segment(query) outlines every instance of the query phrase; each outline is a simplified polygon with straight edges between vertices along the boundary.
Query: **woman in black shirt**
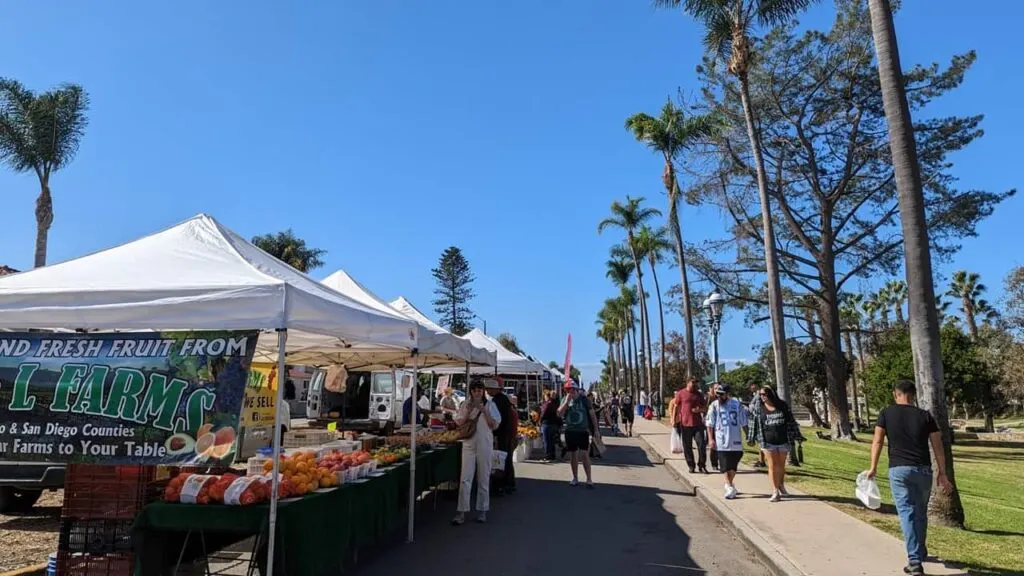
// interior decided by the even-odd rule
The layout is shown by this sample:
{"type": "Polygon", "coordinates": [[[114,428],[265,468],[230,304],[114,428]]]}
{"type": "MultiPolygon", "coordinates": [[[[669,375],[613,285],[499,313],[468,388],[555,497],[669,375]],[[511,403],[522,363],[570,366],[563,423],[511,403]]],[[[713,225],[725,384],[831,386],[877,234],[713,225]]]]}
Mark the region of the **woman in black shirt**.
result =
{"type": "Polygon", "coordinates": [[[756,416],[758,420],[757,424],[760,432],[760,448],[768,465],[769,478],[773,489],[770,502],[779,502],[785,493],[785,485],[786,459],[790,450],[789,435],[789,429],[794,418],[788,405],[780,399],[772,388],[765,386],[759,392],[762,408],[756,416]]]}

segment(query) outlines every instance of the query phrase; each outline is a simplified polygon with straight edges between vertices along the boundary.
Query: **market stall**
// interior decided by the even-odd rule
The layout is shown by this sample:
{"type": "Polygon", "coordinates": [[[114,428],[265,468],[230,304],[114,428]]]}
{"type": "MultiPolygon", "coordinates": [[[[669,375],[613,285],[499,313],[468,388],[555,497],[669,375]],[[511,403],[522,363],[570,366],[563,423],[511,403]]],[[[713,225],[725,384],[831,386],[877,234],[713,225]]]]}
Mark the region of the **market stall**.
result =
{"type": "MultiPolygon", "coordinates": [[[[526,399],[527,405],[540,400],[541,379],[549,369],[542,364],[524,356],[513,352],[504,347],[500,342],[486,334],[478,328],[474,328],[463,337],[478,347],[486,349],[495,353],[496,361],[494,368],[478,367],[470,369],[471,374],[494,374],[514,378],[521,377],[526,393],[526,399]],[[531,393],[531,379],[534,389],[531,393]]],[[[457,374],[457,370],[440,368],[435,371],[439,374],[457,374]]]]}
{"type": "MultiPolygon", "coordinates": [[[[235,330],[264,330],[263,336],[276,340],[278,371],[283,374],[290,340],[296,353],[315,335],[337,346],[355,346],[362,342],[410,356],[417,345],[417,325],[404,317],[383,314],[321,284],[273,258],[207,215],[199,215],[175,226],[136,241],[70,261],[0,279],[0,330],[74,330],[86,333],[98,331],[154,331],[172,335],[174,331],[235,330]]],[[[275,557],[280,436],[275,433],[270,498],[266,511],[267,556],[275,557]]],[[[129,363],[145,355],[121,354],[129,363]]],[[[220,445],[214,436],[204,454],[220,445]]],[[[277,403],[282,402],[283,386],[278,387],[277,403]]],[[[101,376],[97,383],[102,389],[108,385],[101,376]]],[[[234,405],[240,404],[241,392],[238,388],[234,405]]],[[[169,437],[167,447],[175,446],[169,437]]],[[[272,574],[273,562],[266,573],[272,574]]]]}

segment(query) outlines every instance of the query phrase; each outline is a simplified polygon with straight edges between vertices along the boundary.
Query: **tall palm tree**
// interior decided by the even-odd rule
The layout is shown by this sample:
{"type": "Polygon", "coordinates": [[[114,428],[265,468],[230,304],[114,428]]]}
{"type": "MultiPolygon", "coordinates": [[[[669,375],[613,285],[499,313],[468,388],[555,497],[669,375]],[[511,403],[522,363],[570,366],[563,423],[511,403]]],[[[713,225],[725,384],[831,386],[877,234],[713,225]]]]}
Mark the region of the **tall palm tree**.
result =
{"type": "Polygon", "coordinates": [[[290,228],[281,232],[259,235],[252,238],[252,243],[274,257],[300,271],[306,273],[321,267],[325,264],[321,258],[326,254],[326,250],[309,247],[304,239],[297,237],[290,228]]]}
{"type": "Polygon", "coordinates": [[[636,328],[637,319],[634,311],[639,303],[638,291],[635,287],[623,286],[620,289],[619,304],[624,314],[624,323],[627,340],[627,349],[629,356],[629,366],[635,377],[631,380],[632,388],[632,395],[635,400],[638,396],[642,383],[642,374],[643,368],[640,361],[637,343],[636,328]]]}
{"type": "Polygon", "coordinates": [[[668,197],[668,211],[666,220],[673,237],[681,277],[682,307],[685,322],[686,348],[685,368],[687,378],[692,377],[695,348],[692,309],[687,267],[679,214],[681,195],[675,168],[675,162],[680,154],[719,129],[719,119],[706,115],[688,116],[668,99],[657,118],[643,113],[634,114],[626,120],[625,126],[637,140],[646,144],[648,148],[662,156],[664,163],[662,178],[668,197]]]}
{"type": "Polygon", "coordinates": [[[80,85],[65,83],[50,91],[38,93],[28,89],[16,80],[0,78],[0,159],[16,172],[33,171],[39,180],[40,192],[36,201],[35,214],[37,227],[34,260],[35,267],[46,266],[48,236],[54,217],[50,180],[53,173],[67,166],[75,157],[88,123],[89,96],[80,85]]]}
{"type": "MultiPolygon", "coordinates": [[[[936,473],[943,473],[955,487],[955,474],[952,453],[952,435],[949,427],[940,344],[940,332],[933,281],[933,274],[923,189],[912,120],[906,94],[890,0],[868,0],[874,44],[876,50],[880,83],[889,136],[904,244],[904,253],[908,298],[909,329],[913,351],[919,405],[931,413],[942,433],[945,470],[936,469],[936,473]]],[[[933,490],[928,513],[935,521],[948,525],[964,527],[964,512],[958,491],[933,490]]]]}
{"type": "Polygon", "coordinates": [[[885,286],[885,296],[887,296],[888,302],[894,309],[897,325],[902,326],[905,322],[903,311],[903,306],[907,299],[907,286],[905,281],[901,280],[889,280],[885,286]]]}
{"type": "Polygon", "coordinates": [[[729,72],[737,78],[751,152],[755,166],[761,211],[770,314],[772,326],[772,338],[778,393],[784,400],[789,401],[789,381],[785,329],[784,306],[767,181],[759,133],[756,128],[757,123],[751,101],[748,76],[751,54],[749,38],[754,26],[773,26],[790,20],[811,4],[813,0],[655,0],[656,5],[674,8],[682,7],[705,27],[704,43],[709,52],[727,62],[729,72]]]}
{"type": "Polygon", "coordinates": [[[651,270],[657,296],[660,334],[659,389],[659,409],[664,399],[664,383],[666,356],[665,346],[666,338],[662,295],[656,271],[657,264],[663,261],[665,253],[673,249],[673,244],[667,239],[667,232],[664,227],[654,230],[644,225],[637,234],[638,251],[646,258],[651,270]]]}
{"type": "Polygon", "coordinates": [[[863,375],[863,361],[862,352],[859,347],[855,352],[853,343],[855,338],[859,341],[862,321],[861,306],[863,295],[854,293],[844,293],[841,297],[840,315],[844,342],[850,365],[855,367],[850,376],[854,401],[854,415],[856,420],[860,420],[860,412],[858,394],[857,379],[863,375]]]}
{"type": "Polygon", "coordinates": [[[879,290],[868,295],[871,308],[879,315],[881,328],[883,330],[887,330],[890,328],[889,315],[890,299],[887,288],[883,286],[879,290]]]}
{"type": "Polygon", "coordinates": [[[990,323],[998,318],[998,314],[987,300],[980,298],[988,288],[980,282],[980,274],[960,270],[954,272],[950,286],[946,294],[960,302],[960,310],[963,315],[970,337],[976,340],[978,336],[978,321],[979,317],[983,322],[990,323]]]}
{"type": "Polygon", "coordinates": [[[626,356],[626,348],[630,348],[627,325],[631,325],[632,308],[627,308],[621,295],[628,286],[635,268],[631,254],[624,255],[619,254],[613,249],[611,258],[606,262],[607,268],[606,275],[620,291],[620,297],[614,300],[611,307],[618,312],[621,319],[621,326],[623,341],[623,367],[626,372],[626,385],[632,389],[633,377],[632,351],[626,356]]]}
{"type": "Polygon", "coordinates": [[[621,302],[616,298],[605,299],[604,305],[599,313],[599,320],[603,326],[610,329],[614,340],[613,352],[618,367],[622,369],[623,377],[627,382],[620,382],[616,373],[616,385],[618,390],[627,385],[630,376],[626,368],[625,337],[624,314],[621,308],[621,302]]]}
{"type": "Polygon", "coordinates": [[[641,347],[646,349],[646,360],[641,368],[645,373],[649,388],[652,376],[649,320],[649,316],[646,305],[646,292],[644,288],[641,261],[637,254],[635,234],[647,221],[662,214],[659,209],[643,206],[644,197],[632,198],[627,196],[624,204],[617,201],[613,202],[610,208],[612,215],[598,223],[598,233],[602,233],[606,229],[610,227],[620,228],[626,233],[627,245],[630,250],[634,265],[640,295],[639,302],[641,330],[641,347]],[[646,347],[644,343],[644,337],[645,333],[647,337],[646,347]]]}

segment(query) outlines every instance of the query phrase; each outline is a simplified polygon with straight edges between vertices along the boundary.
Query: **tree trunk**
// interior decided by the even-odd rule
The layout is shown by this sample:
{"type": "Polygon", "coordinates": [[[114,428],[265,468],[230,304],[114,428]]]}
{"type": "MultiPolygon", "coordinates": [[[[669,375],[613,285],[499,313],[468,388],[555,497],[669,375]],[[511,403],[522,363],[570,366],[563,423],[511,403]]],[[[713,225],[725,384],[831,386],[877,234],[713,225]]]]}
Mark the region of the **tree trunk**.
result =
{"type": "Polygon", "coordinates": [[[902,308],[902,302],[896,302],[894,309],[897,323],[901,326],[905,324],[905,320],[902,308]]]}
{"type": "Polygon", "coordinates": [[[856,359],[853,347],[853,339],[851,333],[848,331],[843,334],[846,350],[849,357],[848,361],[851,368],[850,375],[850,380],[852,387],[852,393],[854,404],[854,413],[855,421],[861,421],[858,392],[857,378],[861,373],[856,367],[856,359]]]}
{"type": "Polygon", "coordinates": [[[664,318],[662,298],[660,290],[660,285],[656,274],[655,263],[653,260],[649,262],[652,270],[652,276],[657,294],[657,298],[659,314],[660,342],[659,369],[659,402],[656,404],[660,407],[664,402],[665,397],[664,392],[665,364],[666,360],[665,353],[665,335],[664,318]]]}
{"type": "Polygon", "coordinates": [[[978,328],[974,308],[974,304],[969,296],[962,299],[963,310],[968,330],[968,333],[972,340],[977,340],[978,336],[978,328]]]}
{"type": "Polygon", "coordinates": [[[616,364],[614,352],[613,340],[609,337],[607,341],[608,347],[608,355],[610,371],[610,376],[609,381],[612,387],[616,389],[618,384],[617,375],[616,364]]]}
{"type": "Polygon", "coordinates": [[[813,398],[812,399],[804,403],[804,407],[808,410],[810,416],[814,427],[824,428],[828,425],[823,421],[817,410],[816,404],[813,398]]]}
{"type": "Polygon", "coordinates": [[[623,381],[620,381],[620,385],[622,386],[621,390],[626,390],[629,386],[629,379],[630,377],[628,365],[628,356],[626,352],[626,334],[621,334],[618,342],[620,367],[621,367],[623,374],[623,381]]]}
{"type": "MultiPolygon", "coordinates": [[[[890,0],[868,0],[884,107],[886,114],[904,241],[905,266],[909,300],[909,326],[917,384],[919,405],[930,412],[940,429],[946,466],[944,471],[949,481],[955,485],[954,464],[951,447],[952,436],[947,412],[939,335],[940,331],[935,299],[928,233],[921,178],[913,132],[913,125],[906,97],[890,0]]],[[[929,504],[929,516],[938,523],[951,526],[964,527],[964,512],[958,491],[934,489],[929,504]]]]}
{"type": "MultiPolygon", "coordinates": [[[[669,195],[669,202],[668,223],[675,243],[681,279],[682,302],[686,341],[685,373],[687,378],[693,377],[693,364],[695,356],[695,348],[691,296],[689,286],[684,244],[682,239],[681,228],[678,213],[679,189],[675,177],[673,168],[671,182],[673,189],[669,195]]],[[[663,344],[664,346],[664,335],[662,335],[663,344]]],[[[669,161],[667,166],[672,167],[669,161]]]]}
{"type": "Polygon", "coordinates": [[[789,380],[783,305],[780,277],[765,169],[759,137],[755,128],[755,122],[750,101],[749,82],[745,72],[739,75],[741,98],[751,150],[755,163],[761,211],[770,314],[772,329],[772,341],[778,394],[783,401],[790,402],[789,380]]]}
{"type": "Polygon", "coordinates": [[[634,235],[629,231],[628,239],[637,277],[637,283],[639,294],[640,320],[640,349],[643,362],[638,363],[642,372],[641,376],[642,386],[646,378],[645,387],[650,398],[652,373],[651,366],[651,358],[649,317],[647,307],[647,295],[642,280],[642,263],[637,257],[637,253],[634,246],[634,235]]]}
{"type": "Polygon", "coordinates": [[[51,191],[48,185],[48,177],[43,175],[40,179],[41,190],[36,202],[36,208],[35,212],[37,227],[36,239],[35,243],[34,266],[36,268],[45,266],[46,262],[48,245],[48,233],[52,225],[54,216],[53,212],[51,191]]]}

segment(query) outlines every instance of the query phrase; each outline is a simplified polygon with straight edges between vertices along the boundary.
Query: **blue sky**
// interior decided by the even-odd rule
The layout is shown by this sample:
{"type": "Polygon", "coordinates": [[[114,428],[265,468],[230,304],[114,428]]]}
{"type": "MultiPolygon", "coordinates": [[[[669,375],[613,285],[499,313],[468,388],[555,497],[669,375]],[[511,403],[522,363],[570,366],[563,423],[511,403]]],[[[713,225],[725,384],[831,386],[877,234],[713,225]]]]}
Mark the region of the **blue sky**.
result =
{"type": "MultiPolygon", "coordinates": [[[[660,163],[622,129],[630,113],[656,110],[675,89],[693,90],[700,45],[697,26],[679,13],[654,10],[646,1],[562,0],[551,2],[318,2],[222,1],[62,3],[18,0],[6,2],[0,32],[5,74],[40,90],[66,80],[82,84],[92,94],[91,124],[75,163],[52,179],[56,218],[49,238],[51,263],[124,242],[204,211],[246,236],[292,227],[312,245],[329,250],[320,278],[342,267],[385,299],[404,295],[430,315],[433,281],[429,273],[445,246],[462,247],[477,276],[474,308],[493,334],[510,330],[532,356],[563,361],[566,332],[574,333],[574,360],[593,378],[605,346],[595,338],[594,314],[612,290],[604,275],[607,249],[618,237],[594,232],[613,199],[643,195],[661,207],[660,163]]],[[[933,106],[934,114],[986,113],[986,136],[954,159],[963,186],[1004,190],[1018,185],[1019,135],[1024,129],[1019,101],[1024,82],[1020,48],[1007,43],[1024,14],[1024,3],[1001,2],[999,19],[950,0],[907,0],[896,21],[904,64],[947,60],[953,53],[976,48],[980,58],[962,88],[933,106]]],[[[995,293],[1005,272],[1022,258],[1008,247],[1021,214],[1021,198],[1006,202],[944,271],[965,267],[979,272],[995,293]]],[[[36,179],[0,169],[0,193],[5,217],[0,232],[0,262],[23,270],[32,264],[36,179]]],[[[722,358],[752,358],[751,346],[769,339],[766,329],[745,329],[741,318],[731,318],[722,331],[722,358]]],[[[691,242],[720,233],[722,221],[718,213],[685,208],[684,233],[691,242]]],[[[833,8],[826,1],[803,18],[809,25],[828,26],[833,8]]],[[[668,329],[681,329],[681,320],[671,317],[668,329]]],[[[663,285],[677,274],[665,268],[663,285]]]]}

